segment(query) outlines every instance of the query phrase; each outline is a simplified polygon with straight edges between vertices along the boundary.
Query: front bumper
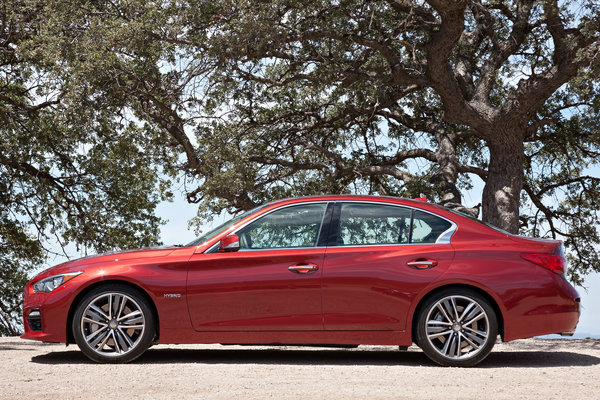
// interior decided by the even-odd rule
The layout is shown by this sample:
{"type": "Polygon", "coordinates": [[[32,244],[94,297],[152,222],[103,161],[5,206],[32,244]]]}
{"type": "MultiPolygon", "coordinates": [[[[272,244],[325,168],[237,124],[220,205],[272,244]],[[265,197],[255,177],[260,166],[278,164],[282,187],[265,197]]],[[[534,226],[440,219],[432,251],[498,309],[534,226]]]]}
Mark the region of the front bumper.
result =
{"type": "Polygon", "coordinates": [[[29,283],[25,289],[25,294],[23,308],[23,320],[25,331],[21,338],[25,339],[36,340],[47,342],[66,343],[67,339],[68,319],[70,306],[74,297],[72,291],[65,287],[60,287],[49,293],[34,293],[29,283]],[[34,318],[29,317],[34,313],[34,318]]]}

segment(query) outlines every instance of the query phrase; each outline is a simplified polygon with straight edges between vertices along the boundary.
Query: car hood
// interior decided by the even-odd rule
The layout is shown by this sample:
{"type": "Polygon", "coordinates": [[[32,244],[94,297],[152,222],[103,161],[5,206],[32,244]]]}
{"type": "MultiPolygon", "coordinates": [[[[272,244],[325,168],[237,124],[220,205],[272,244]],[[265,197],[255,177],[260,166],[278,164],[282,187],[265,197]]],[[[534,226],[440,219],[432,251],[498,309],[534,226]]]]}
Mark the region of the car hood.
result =
{"type": "Polygon", "coordinates": [[[36,278],[75,271],[81,267],[93,264],[126,260],[134,260],[132,259],[163,257],[169,255],[180,246],[161,246],[154,247],[126,250],[108,252],[95,255],[87,256],[65,262],[49,268],[36,275],[36,278]]]}

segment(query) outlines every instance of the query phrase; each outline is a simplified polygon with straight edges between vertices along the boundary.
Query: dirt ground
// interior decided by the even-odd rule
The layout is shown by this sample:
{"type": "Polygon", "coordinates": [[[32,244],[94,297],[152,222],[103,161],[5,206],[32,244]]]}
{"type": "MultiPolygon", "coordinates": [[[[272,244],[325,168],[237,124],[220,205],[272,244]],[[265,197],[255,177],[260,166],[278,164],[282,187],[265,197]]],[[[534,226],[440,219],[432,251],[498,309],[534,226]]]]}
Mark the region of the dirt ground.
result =
{"type": "Polygon", "coordinates": [[[153,347],[134,363],[123,365],[101,365],[90,362],[74,345],[45,344],[13,338],[0,338],[0,399],[42,398],[47,399],[176,399],[187,398],[210,399],[295,399],[299,398],[322,399],[511,399],[600,399],[600,340],[553,340],[531,339],[497,344],[490,356],[477,367],[464,369],[439,367],[430,362],[416,346],[403,353],[391,346],[361,346],[356,349],[224,346],[216,345],[161,345],[153,347]]]}

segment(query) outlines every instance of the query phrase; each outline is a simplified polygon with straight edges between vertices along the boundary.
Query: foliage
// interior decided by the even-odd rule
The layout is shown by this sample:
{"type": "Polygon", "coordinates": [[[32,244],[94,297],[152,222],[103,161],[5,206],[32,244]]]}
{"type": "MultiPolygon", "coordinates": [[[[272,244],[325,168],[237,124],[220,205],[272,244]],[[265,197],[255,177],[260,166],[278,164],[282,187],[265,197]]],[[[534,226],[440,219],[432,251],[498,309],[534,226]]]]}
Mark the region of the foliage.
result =
{"type": "Polygon", "coordinates": [[[425,194],[434,201],[476,215],[481,211],[484,220],[510,231],[565,238],[571,254],[571,278],[580,283],[584,273],[600,269],[596,249],[599,242],[597,202],[599,178],[587,172],[598,167],[597,90],[599,53],[599,8],[592,2],[435,0],[337,1],[208,1],[149,2],[137,0],[111,3],[44,1],[40,34],[29,41],[28,54],[46,60],[61,60],[54,71],[60,82],[69,82],[73,103],[97,104],[133,121],[144,121],[161,133],[163,149],[180,157],[163,157],[163,168],[183,172],[188,200],[199,205],[198,225],[215,213],[247,210],[270,199],[308,194],[358,192],[412,197],[425,194]],[[463,206],[460,192],[471,186],[475,175],[485,183],[480,205],[463,206]]]}
{"type": "Polygon", "coordinates": [[[115,110],[115,99],[83,99],[84,87],[73,87],[68,80],[60,80],[53,71],[54,65],[47,59],[27,51],[27,43],[40,29],[35,20],[40,8],[33,3],[17,2],[13,8],[10,3],[2,5],[2,41],[0,72],[0,211],[0,334],[16,335],[19,328],[19,308],[28,272],[38,268],[48,254],[47,248],[56,243],[63,247],[73,243],[80,252],[100,252],[118,248],[149,246],[157,243],[161,219],[153,215],[157,203],[170,197],[165,180],[158,178],[163,170],[157,160],[165,158],[163,152],[155,143],[164,141],[164,135],[150,126],[124,121],[115,110]]]}

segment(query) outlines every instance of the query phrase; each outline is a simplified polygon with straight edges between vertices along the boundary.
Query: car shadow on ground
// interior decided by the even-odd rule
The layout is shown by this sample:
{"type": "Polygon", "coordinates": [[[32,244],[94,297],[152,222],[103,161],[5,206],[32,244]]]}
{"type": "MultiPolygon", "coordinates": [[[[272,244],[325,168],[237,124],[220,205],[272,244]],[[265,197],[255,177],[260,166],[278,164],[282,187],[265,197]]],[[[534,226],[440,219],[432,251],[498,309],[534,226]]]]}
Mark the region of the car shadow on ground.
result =
{"type": "MultiPolygon", "coordinates": [[[[354,351],[333,349],[321,350],[287,349],[283,350],[269,348],[264,350],[252,349],[169,349],[150,349],[139,358],[132,363],[139,364],[255,364],[278,365],[368,365],[411,366],[415,367],[435,365],[420,351],[401,352],[397,351],[354,351]]],[[[516,351],[512,352],[494,352],[475,368],[495,368],[499,367],[526,368],[584,366],[591,366],[600,364],[600,357],[571,352],[559,351],[516,351]]],[[[32,357],[31,362],[45,364],[65,364],[94,363],[89,360],[79,351],[58,351],[32,357]]]]}

